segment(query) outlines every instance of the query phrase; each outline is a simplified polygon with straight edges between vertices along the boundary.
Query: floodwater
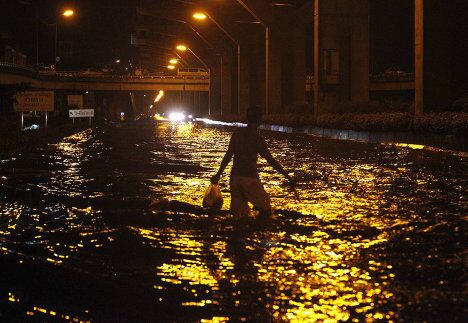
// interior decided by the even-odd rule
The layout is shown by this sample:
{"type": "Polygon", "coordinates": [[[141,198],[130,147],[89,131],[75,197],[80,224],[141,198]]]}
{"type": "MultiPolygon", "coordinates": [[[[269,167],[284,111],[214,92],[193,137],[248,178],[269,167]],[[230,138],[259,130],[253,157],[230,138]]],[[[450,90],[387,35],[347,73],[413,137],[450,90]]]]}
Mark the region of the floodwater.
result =
{"type": "MultiPolygon", "coordinates": [[[[108,129],[98,128],[85,131],[21,156],[0,162],[0,322],[24,321],[161,322],[213,322],[236,321],[274,322],[335,321],[369,322],[376,321],[467,321],[466,239],[467,197],[467,160],[450,154],[430,152],[411,148],[328,140],[305,135],[263,132],[268,144],[280,162],[297,176],[300,201],[296,200],[281,177],[267,166],[261,176],[276,210],[277,219],[266,222],[238,222],[225,212],[210,212],[200,208],[203,192],[222,157],[232,129],[189,124],[160,123],[156,125],[108,129]]],[[[222,180],[225,210],[229,206],[228,176],[222,180]]]]}

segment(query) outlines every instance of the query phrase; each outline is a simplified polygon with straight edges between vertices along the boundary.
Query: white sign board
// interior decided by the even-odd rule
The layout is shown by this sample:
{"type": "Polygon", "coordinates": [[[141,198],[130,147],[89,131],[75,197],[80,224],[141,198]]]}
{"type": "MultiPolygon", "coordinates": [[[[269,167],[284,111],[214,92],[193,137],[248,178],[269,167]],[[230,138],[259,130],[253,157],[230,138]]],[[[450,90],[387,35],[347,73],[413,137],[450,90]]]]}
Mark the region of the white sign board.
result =
{"type": "Polygon", "coordinates": [[[14,110],[19,112],[32,111],[54,111],[54,91],[26,91],[24,92],[19,92],[14,95],[14,110]]]}
{"type": "Polygon", "coordinates": [[[67,98],[67,102],[69,107],[77,108],[78,109],[82,109],[83,107],[83,96],[81,95],[68,95],[67,98]]]}
{"type": "Polygon", "coordinates": [[[69,110],[69,117],[71,118],[90,117],[94,117],[94,109],[78,109],[76,110],[69,110]]]}

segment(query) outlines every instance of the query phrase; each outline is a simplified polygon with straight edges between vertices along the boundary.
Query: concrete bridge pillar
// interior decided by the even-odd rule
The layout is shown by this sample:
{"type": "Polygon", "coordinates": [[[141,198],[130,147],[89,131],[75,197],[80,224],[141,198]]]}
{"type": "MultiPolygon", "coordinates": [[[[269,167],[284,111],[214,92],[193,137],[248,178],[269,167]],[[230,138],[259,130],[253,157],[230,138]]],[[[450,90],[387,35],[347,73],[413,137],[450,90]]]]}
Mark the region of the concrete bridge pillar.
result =
{"type": "Polygon", "coordinates": [[[465,0],[440,1],[436,0],[415,0],[415,26],[415,47],[415,115],[422,115],[425,109],[436,110],[450,107],[455,99],[467,92],[465,87],[467,82],[466,71],[461,73],[460,66],[465,65],[467,51],[466,46],[466,12],[467,4],[465,0]]]}
{"type": "Polygon", "coordinates": [[[246,109],[251,105],[257,105],[264,106],[265,101],[264,82],[265,68],[264,70],[265,48],[264,29],[256,25],[244,25],[243,28],[243,33],[241,38],[241,94],[240,115],[245,115],[246,109]]]}
{"type": "Polygon", "coordinates": [[[219,92],[220,94],[219,85],[219,67],[215,64],[210,66],[210,83],[208,95],[208,108],[207,115],[209,116],[216,115],[220,115],[220,97],[219,92]]]}
{"type": "MultiPolygon", "coordinates": [[[[280,113],[282,106],[282,73],[283,75],[282,53],[284,44],[283,37],[284,19],[275,19],[273,23],[269,27],[269,46],[268,50],[269,54],[268,61],[268,109],[267,114],[275,114],[280,113]]],[[[265,80],[265,73],[263,78],[265,80]]]]}
{"type": "Polygon", "coordinates": [[[246,107],[253,105],[259,105],[263,107],[265,113],[274,114],[285,112],[286,106],[305,105],[305,74],[306,16],[302,10],[290,12],[279,11],[271,16],[268,27],[268,112],[266,108],[265,83],[266,76],[265,69],[266,50],[265,45],[265,27],[260,24],[251,26],[243,26],[250,29],[242,38],[241,45],[242,49],[241,84],[241,114],[245,112],[246,107]]]}
{"type": "Polygon", "coordinates": [[[313,5],[310,9],[308,4],[294,11],[285,17],[283,24],[282,53],[282,112],[294,112],[298,107],[305,106],[306,100],[305,96],[306,90],[305,86],[306,72],[306,26],[308,15],[307,10],[313,10],[313,5]]]}
{"type": "Polygon", "coordinates": [[[369,0],[315,0],[314,9],[314,113],[319,114],[327,111],[329,107],[340,101],[345,100],[364,102],[369,100],[369,0]]]}
{"type": "Polygon", "coordinates": [[[220,96],[221,114],[226,115],[235,114],[237,109],[237,83],[234,78],[237,73],[237,62],[230,57],[230,55],[224,55],[218,56],[219,60],[218,64],[223,67],[220,70],[220,96]]]}

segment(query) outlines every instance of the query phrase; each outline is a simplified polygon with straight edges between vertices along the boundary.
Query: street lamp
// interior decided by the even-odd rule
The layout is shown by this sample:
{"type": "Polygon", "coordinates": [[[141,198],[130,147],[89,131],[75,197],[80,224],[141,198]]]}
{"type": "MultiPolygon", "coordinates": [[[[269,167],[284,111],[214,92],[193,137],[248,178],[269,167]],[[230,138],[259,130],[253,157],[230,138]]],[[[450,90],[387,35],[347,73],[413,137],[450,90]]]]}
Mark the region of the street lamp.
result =
{"type": "Polygon", "coordinates": [[[194,19],[199,20],[204,20],[208,17],[221,31],[225,33],[228,38],[237,46],[237,114],[240,114],[240,108],[241,86],[241,51],[239,42],[229,33],[212,17],[207,13],[201,12],[195,12],[192,16],[194,19]]]}
{"type": "Polygon", "coordinates": [[[74,15],[74,10],[70,9],[66,9],[68,10],[64,10],[63,15],[64,16],[69,17],[74,15]]]}
{"type": "Polygon", "coordinates": [[[194,52],[188,47],[184,45],[177,45],[176,48],[179,51],[183,51],[181,52],[188,51],[194,55],[202,64],[209,72],[210,69],[206,62],[202,59],[194,52]]]}
{"type": "MultiPolygon", "coordinates": [[[[57,16],[55,24],[55,37],[54,56],[54,66],[56,71],[57,69],[57,64],[59,59],[57,56],[57,52],[58,34],[58,24],[59,24],[58,20],[58,16],[57,16]]],[[[73,17],[75,13],[74,10],[70,9],[66,9],[62,12],[62,16],[66,17],[67,18],[73,17]]]]}
{"type": "Polygon", "coordinates": [[[211,72],[209,67],[204,60],[200,58],[197,54],[188,47],[182,44],[180,44],[176,46],[176,49],[183,52],[188,51],[198,59],[205,67],[208,71],[209,77],[209,81],[208,100],[208,115],[211,115],[211,102],[210,98],[211,92],[210,94],[211,82],[211,72]]]}
{"type": "Polygon", "coordinates": [[[169,63],[173,65],[178,63],[178,60],[176,59],[171,59],[170,58],[169,63]]]}
{"type": "Polygon", "coordinates": [[[193,14],[193,18],[200,20],[203,20],[207,18],[207,15],[205,13],[197,12],[193,14]]]}
{"type": "Polygon", "coordinates": [[[178,51],[186,51],[188,48],[184,45],[177,45],[176,48],[178,51]]]}

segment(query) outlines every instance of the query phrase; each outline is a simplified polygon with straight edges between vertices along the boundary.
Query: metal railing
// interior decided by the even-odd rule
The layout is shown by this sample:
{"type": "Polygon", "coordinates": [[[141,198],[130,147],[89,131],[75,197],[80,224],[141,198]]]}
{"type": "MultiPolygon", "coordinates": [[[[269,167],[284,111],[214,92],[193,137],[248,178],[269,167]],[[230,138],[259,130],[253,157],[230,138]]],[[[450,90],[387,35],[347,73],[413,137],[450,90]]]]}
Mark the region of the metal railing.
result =
{"type": "Polygon", "coordinates": [[[171,81],[198,81],[208,81],[210,77],[207,75],[126,75],[110,74],[98,72],[76,71],[39,71],[31,67],[26,66],[22,66],[4,62],[0,62],[0,70],[29,76],[44,80],[59,80],[63,81],[70,80],[78,80],[120,82],[129,82],[136,81],[145,82],[170,80],[171,81]]]}
{"type": "MultiPolygon", "coordinates": [[[[127,75],[109,74],[102,72],[72,71],[38,71],[38,70],[28,66],[22,66],[0,61],[0,69],[17,72],[41,79],[50,80],[84,80],[93,81],[126,82],[138,81],[142,82],[149,81],[177,80],[184,81],[186,80],[193,81],[197,80],[202,81],[206,81],[210,79],[210,75],[127,75]]],[[[370,82],[382,83],[389,82],[410,82],[414,81],[414,73],[399,72],[394,74],[385,73],[368,75],[370,82]]],[[[314,75],[306,75],[306,83],[311,85],[314,81],[314,75]]]]}
{"type": "Polygon", "coordinates": [[[9,68],[25,70],[28,71],[35,72],[38,71],[29,66],[20,65],[14,64],[8,62],[4,62],[0,61],[0,65],[1,67],[5,67],[9,68]]]}
{"type": "Polygon", "coordinates": [[[45,76],[55,76],[65,78],[85,78],[106,79],[129,80],[153,80],[172,79],[176,80],[189,79],[209,79],[209,75],[128,75],[106,74],[96,74],[92,73],[88,74],[86,72],[74,71],[60,71],[52,73],[53,72],[44,72],[40,71],[38,75],[45,76]]]}
{"type": "Polygon", "coordinates": [[[414,73],[400,72],[396,73],[385,73],[369,75],[371,76],[369,78],[371,82],[410,82],[414,81],[414,73]]]}
{"type": "MultiPolygon", "coordinates": [[[[407,73],[389,74],[383,73],[381,74],[369,75],[369,81],[372,82],[377,82],[387,83],[394,82],[410,82],[414,81],[414,73],[407,73]]],[[[306,75],[306,84],[310,84],[314,82],[314,76],[312,75],[306,75]]]]}

